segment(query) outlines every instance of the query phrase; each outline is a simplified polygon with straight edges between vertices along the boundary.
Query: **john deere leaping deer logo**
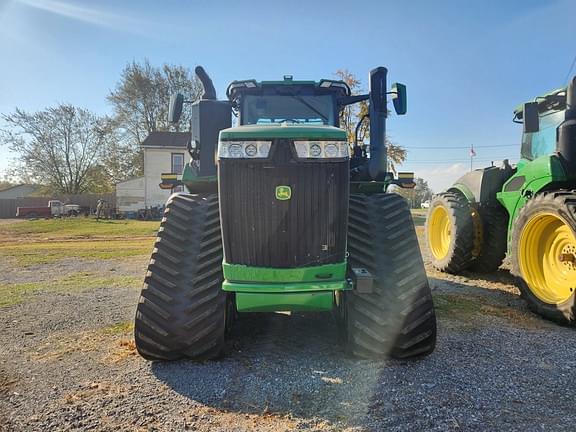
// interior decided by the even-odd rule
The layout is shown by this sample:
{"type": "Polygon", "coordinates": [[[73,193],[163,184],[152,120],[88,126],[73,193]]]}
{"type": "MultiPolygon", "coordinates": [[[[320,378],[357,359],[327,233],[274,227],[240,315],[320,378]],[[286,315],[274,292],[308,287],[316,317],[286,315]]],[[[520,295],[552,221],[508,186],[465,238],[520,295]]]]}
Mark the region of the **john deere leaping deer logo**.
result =
{"type": "Polygon", "coordinates": [[[280,186],[276,186],[275,192],[275,196],[277,200],[287,200],[291,199],[291,186],[282,185],[280,186]]]}

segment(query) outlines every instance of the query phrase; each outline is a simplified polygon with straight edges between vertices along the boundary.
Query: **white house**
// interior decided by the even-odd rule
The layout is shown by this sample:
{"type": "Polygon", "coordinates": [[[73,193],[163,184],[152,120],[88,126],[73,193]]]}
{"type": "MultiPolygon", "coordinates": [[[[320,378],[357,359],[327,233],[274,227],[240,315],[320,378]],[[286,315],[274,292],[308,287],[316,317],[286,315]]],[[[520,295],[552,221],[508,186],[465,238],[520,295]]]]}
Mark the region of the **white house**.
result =
{"type": "Polygon", "coordinates": [[[116,185],[117,208],[121,212],[130,212],[151,207],[164,205],[171,193],[177,191],[183,187],[176,188],[172,191],[160,189],[161,173],[176,173],[181,174],[185,163],[190,162],[190,157],[187,151],[187,145],[191,135],[186,132],[152,132],[141,144],[144,155],[144,176],[127,180],[116,185]]]}

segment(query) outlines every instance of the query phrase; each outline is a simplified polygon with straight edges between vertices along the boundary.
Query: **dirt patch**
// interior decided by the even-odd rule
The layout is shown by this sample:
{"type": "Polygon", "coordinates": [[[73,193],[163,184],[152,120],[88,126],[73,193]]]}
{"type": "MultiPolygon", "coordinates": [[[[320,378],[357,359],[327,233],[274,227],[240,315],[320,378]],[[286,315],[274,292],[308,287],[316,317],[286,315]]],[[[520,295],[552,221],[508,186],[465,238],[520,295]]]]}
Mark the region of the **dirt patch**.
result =
{"type": "Polygon", "coordinates": [[[438,316],[457,322],[463,327],[475,327],[479,325],[478,320],[484,320],[494,318],[502,320],[501,325],[510,325],[518,328],[535,329],[550,328],[551,324],[544,321],[529,311],[523,308],[517,308],[508,304],[501,302],[486,296],[465,294],[445,293],[434,293],[434,301],[438,316]]]}
{"type": "Polygon", "coordinates": [[[27,220],[23,219],[0,219],[0,225],[7,225],[12,224],[25,222],[27,220]]]}

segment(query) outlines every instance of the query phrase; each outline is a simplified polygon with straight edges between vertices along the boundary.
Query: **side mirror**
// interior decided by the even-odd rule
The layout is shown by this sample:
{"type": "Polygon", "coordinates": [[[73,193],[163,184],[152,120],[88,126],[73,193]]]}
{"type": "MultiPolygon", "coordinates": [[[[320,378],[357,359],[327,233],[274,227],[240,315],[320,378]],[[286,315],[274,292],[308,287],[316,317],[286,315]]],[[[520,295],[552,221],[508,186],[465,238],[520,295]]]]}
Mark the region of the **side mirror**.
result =
{"type": "Polygon", "coordinates": [[[401,115],[405,115],[407,111],[407,94],[406,85],[399,83],[394,83],[391,90],[393,103],[396,114],[401,115]]]}
{"type": "Polygon", "coordinates": [[[180,119],[183,109],[184,97],[181,93],[176,93],[171,96],[169,105],[168,120],[171,123],[177,123],[180,119]]]}
{"type": "Polygon", "coordinates": [[[538,102],[530,102],[523,105],[523,117],[524,133],[534,133],[539,131],[539,121],[538,102]]]}

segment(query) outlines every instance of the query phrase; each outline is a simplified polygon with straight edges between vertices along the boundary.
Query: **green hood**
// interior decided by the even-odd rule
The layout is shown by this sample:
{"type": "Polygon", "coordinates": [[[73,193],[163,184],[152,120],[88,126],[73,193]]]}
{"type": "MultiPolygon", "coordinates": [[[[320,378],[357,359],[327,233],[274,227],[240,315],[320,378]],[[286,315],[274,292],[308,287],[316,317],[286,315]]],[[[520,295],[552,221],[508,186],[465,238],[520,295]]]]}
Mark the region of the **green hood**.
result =
{"type": "Polygon", "coordinates": [[[230,128],[220,131],[220,140],[266,139],[285,138],[301,139],[322,140],[346,140],[347,136],[344,130],[332,126],[316,125],[286,124],[275,124],[273,125],[247,125],[230,128]]]}

